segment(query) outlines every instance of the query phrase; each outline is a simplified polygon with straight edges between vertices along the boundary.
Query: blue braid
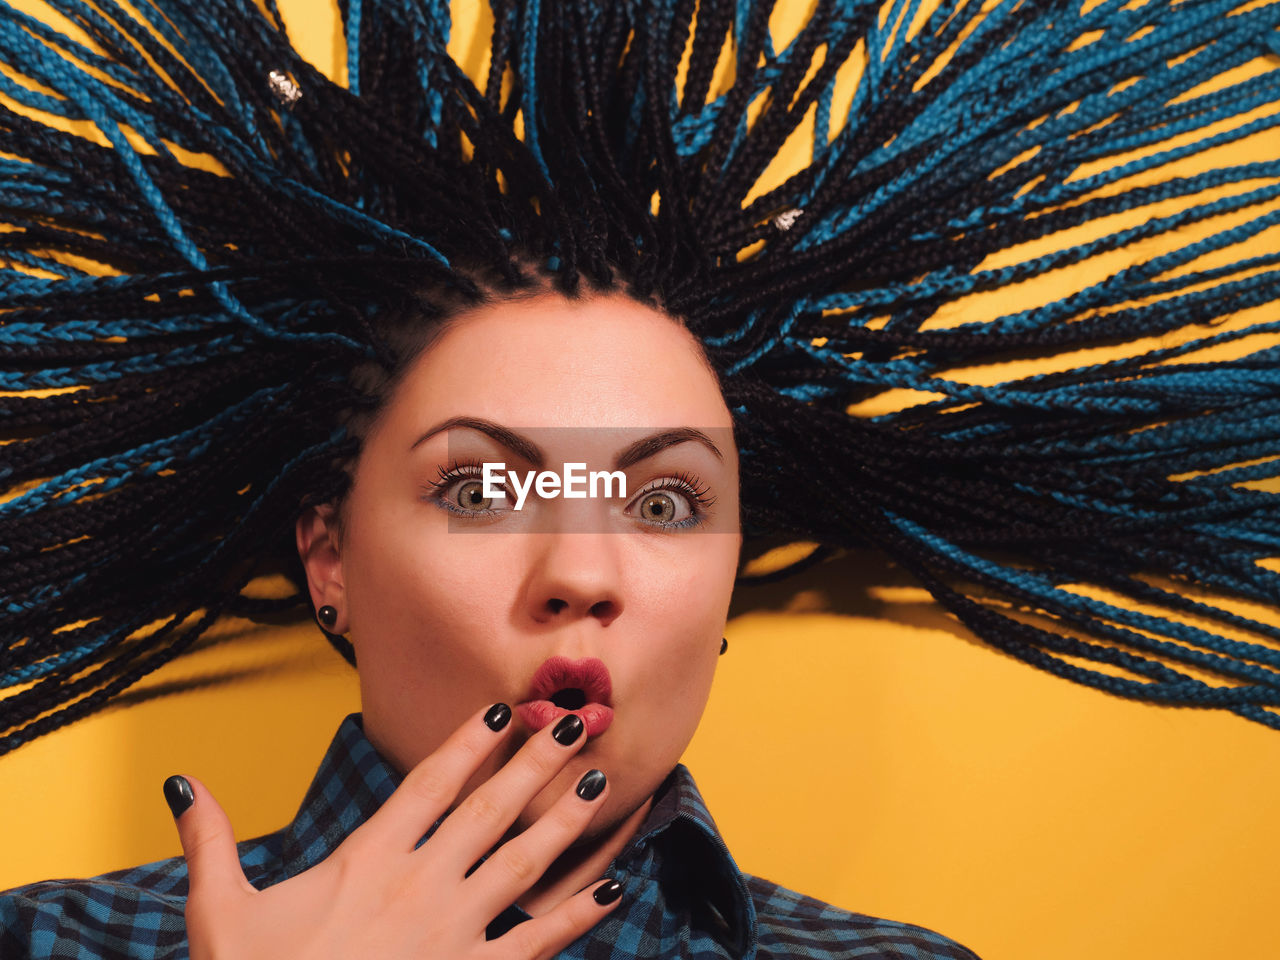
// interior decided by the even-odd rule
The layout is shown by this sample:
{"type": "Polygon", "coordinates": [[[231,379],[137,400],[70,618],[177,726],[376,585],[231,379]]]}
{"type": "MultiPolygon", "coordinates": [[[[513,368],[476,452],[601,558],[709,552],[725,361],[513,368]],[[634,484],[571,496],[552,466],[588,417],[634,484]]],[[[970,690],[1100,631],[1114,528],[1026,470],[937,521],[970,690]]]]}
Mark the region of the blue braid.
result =
{"type": "Polygon", "coordinates": [[[847,547],[880,547],[988,643],[1056,675],[1124,696],[1225,710],[1277,727],[1275,673],[1280,624],[1226,610],[1218,599],[1280,604],[1278,575],[1263,562],[1280,555],[1280,280],[1280,162],[1265,147],[1280,125],[1280,4],[1236,11],[1235,0],[1036,2],[822,1],[796,37],[775,49],[766,4],[495,0],[491,71],[482,92],[450,57],[447,0],[351,0],[343,9],[349,84],[335,85],[291,48],[274,0],[156,0],[133,13],[117,0],[50,0],[88,39],[75,40],[0,1],[0,90],[21,112],[0,108],[0,392],[0,423],[10,437],[0,474],[17,495],[0,505],[0,678],[15,691],[0,701],[0,752],[93,710],[186,646],[218,614],[256,609],[239,591],[257,565],[289,556],[287,529],[304,504],[339,500],[360,442],[334,425],[375,413],[424,325],[472,296],[519,285],[523,262],[551,270],[563,291],[618,285],[682,318],[704,345],[734,417],[748,531],[820,543],[807,564],[847,547]],[[777,150],[800,134],[808,154],[776,183],[777,150]],[[734,71],[719,87],[715,72],[727,35],[734,71]],[[858,75],[846,106],[835,106],[836,77],[858,75]],[[686,49],[697,98],[676,81],[686,49]],[[1185,675],[1184,665],[1223,677],[1221,689],[1185,675]],[[994,365],[1048,358],[1047,373],[994,365]],[[1128,671],[1141,681],[1079,666],[1074,658],[1128,671]],[[492,89],[509,70],[515,80],[510,104],[492,89]],[[1211,591],[1213,604],[1178,594],[1182,583],[1211,591]],[[1063,632],[1024,623],[1027,608],[1063,632]]]}

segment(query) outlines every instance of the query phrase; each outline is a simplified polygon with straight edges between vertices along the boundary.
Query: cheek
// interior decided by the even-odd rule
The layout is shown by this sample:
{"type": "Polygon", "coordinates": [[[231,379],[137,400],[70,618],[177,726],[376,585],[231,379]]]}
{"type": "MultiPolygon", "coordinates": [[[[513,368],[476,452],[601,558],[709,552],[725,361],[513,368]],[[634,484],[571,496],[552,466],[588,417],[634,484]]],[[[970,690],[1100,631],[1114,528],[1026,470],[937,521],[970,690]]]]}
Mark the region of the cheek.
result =
{"type": "Polygon", "coordinates": [[[654,567],[660,578],[648,592],[647,602],[653,615],[685,623],[690,628],[716,634],[717,642],[727,616],[737,569],[738,541],[734,535],[710,534],[692,535],[690,547],[654,567]]]}
{"type": "Polygon", "coordinates": [[[637,676],[643,677],[645,719],[680,752],[700,718],[713,678],[736,567],[736,541],[717,536],[684,556],[651,566],[643,589],[632,594],[632,609],[636,622],[645,624],[631,651],[637,676]]]}
{"type": "Polygon", "coordinates": [[[491,548],[489,535],[449,532],[443,516],[433,518],[427,505],[416,511],[390,511],[369,520],[344,553],[352,642],[366,654],[360,668],[379,666],[400,671],[405,679],[468,676],[467,669],[491,652],[493,644],[484,641],[499,635],[499,627],[507,601],[498,595],[502,583],[509,583],[503,552],[491,548]]]}

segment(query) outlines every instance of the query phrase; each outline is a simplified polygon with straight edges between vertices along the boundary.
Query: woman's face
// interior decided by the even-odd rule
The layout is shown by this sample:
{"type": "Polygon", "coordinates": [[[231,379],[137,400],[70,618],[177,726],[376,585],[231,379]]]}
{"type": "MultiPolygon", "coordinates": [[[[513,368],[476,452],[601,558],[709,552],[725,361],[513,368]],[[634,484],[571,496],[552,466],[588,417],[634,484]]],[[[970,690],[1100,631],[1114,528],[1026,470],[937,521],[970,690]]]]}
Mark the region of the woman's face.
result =
{"type": "Polygon", "coordinates": [[[316,605],[333,604],[356,652],[366,733],[383,756],[403,771],[413,767],[477,708],[500,700],[518,707],[519,732],[470,785],[489,778],[531,732],[571,707],[586,719],[591,741],[521,817],[527,824],[592,766],[606,771],[612,791],[591,832],[597,834],[635,810],[653,793],[689,743],[709,695],[739,556],[738,464],[729,411],[693,337],[667,315],[617,294],[574,301],[549,293],[468,310],[411,366],[366,438],[338,530],[331,510],[310,511],[299,522],[299,543],[316,605]],[[524,482],[528,470],[564,473],[565,462],[585,464],[584,472],[611,471],[625,449],[626,496],[571,499],[529,492],[519,512],[511,484],[504,499],[484,500],[480,477],[448,473],[459,464],[502,462],[524,482]],[[517,439],[493,436],[509,430],[543,454],[539,465],[517,439]],[[667,443],[631,444],[674,430],[667,443]],[[571,661],[568,674],[556,674],[554,657],[571,661]],[[473,425],[440,426],[457,417],[473,425]],[[612,689],[602,689],[600,663],[612,689]]]}

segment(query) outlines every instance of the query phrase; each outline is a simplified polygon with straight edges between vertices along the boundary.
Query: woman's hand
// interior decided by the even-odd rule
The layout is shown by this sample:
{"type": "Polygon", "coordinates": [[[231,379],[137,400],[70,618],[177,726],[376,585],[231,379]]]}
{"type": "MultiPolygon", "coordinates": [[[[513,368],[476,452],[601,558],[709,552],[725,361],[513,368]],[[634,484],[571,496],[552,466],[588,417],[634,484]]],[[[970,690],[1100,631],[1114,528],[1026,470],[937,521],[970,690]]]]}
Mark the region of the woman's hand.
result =
{"type": "Polygon", "coordinates": [[[298,875],[260,891],[249,884],[240,866],[229,819],[207,789],[195,779],[171,778],[166,785],[188,867],[190,887],[186,913],[191,960],[262,960],[365,957],[446,960],[457,958],[550,958],[595,925],[616,905],[620,889],[612,880],[596,884],[490,942],[484,938],[487,924],[525,892],[588,825],[608,791],[598,770],[587,774],[524,832],[501,845],[473,874],[466,873],[499,842],[525,806],[557,775],[585,741],[580,720],[570,716],[534,735],[504,767],[469,795],[416,851],[413,846],[456,799],[461,789],[509,733],[510,709],[500,704],[475,715],[411,771],[389,800],[323,861],[298,875]]]}

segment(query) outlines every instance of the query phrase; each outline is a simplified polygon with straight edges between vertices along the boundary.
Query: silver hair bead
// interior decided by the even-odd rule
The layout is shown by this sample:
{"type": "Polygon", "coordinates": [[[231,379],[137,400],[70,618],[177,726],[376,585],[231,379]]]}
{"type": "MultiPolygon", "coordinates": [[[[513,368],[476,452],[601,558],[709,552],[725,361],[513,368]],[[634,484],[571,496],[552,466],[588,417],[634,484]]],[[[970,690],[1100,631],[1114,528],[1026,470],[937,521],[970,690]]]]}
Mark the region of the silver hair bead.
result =
{"type": "Polygon", "coordinates": [[[270,87],[273,93],[282,104],[290,108],[301,98],[302,93],[298,85],[284,73],[277,70],[272,70],[268,78],[270,87]]]}
{"type": "Polygon", "coordinates": [[[790,230],[795,223],[804,213],[803,209],[797,208],[791,208],[780,213],[772,219],[772,224],[777,231],[784,232],[790,230]]]}

